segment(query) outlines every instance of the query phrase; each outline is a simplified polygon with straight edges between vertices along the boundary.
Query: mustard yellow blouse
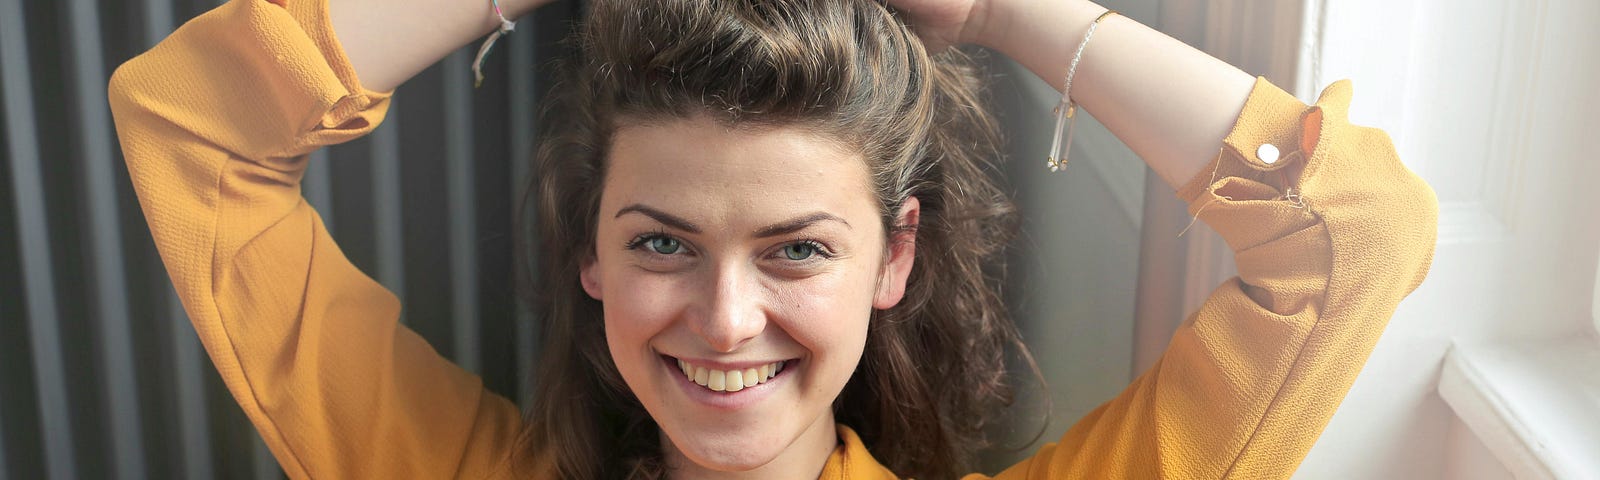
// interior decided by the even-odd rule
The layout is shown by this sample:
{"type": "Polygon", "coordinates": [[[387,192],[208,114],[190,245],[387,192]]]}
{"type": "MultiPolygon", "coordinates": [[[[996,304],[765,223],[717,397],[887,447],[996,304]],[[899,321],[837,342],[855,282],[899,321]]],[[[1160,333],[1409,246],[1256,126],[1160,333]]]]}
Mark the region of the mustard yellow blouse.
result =
{"type": "MultiPolygon", "coordinates": [[[[211,359],[232,393],[291,478],[505,478],[522,418],[512,402],[485,391],[479,379],[441,358],[420,336],[398,324],[399,300],[349,263],[299,190],[309,151],[364,136],[383,120],[392,93],[363,89],[328,24],[325,0],[235,0],[188,22],[163,42],[115,70],[108,93],[131,178],[165,265],[211,359]]],[[[1349,82],[1332,83],[1312,107],[1259,78],[1218,160],[1176,193],[1236,251],[1239,276],[1227,281],[1179,328],[1159,362],[1121,393],[1076,423],[1062,438],[996,478],[1288,478],[1316,440],[1364,364],[1399,301],[1421,283],[1430,265],[1437,227],[1437,201],[1431,188],[1402,164],[1385,132],[1348,123],[1349,82]],[[1263,142],[1279,147],[1282,157],[1269,165],[1256,157],[1263,142]]],[[[827,462],[822,478],[893,479],[850,429],[840,426],[841,445],[827,462]]]]}

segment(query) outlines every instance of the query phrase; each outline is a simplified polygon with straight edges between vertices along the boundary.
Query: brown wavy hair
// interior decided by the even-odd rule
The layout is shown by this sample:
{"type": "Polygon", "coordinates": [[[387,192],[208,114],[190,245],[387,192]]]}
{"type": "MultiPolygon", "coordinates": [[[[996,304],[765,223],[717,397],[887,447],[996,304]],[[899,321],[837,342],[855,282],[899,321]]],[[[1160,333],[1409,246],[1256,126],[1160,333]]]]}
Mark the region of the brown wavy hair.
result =
{"type": "Polygon", "coordinates": [[[1002,155],[996,123],[983,106],[980,70],[966,53],[953,49],[931,56],[900,17],[874,0],[594,0],[567,46],[567,56],[553,64],[559,79],[548,95],[528,199],[534,203],[537,229],[520,250],[534,251],[538,278],[525,269],[536,314],[542,321],[543,349],[520,451],[538,459],[544,473],[565,479],[664,477],[658,427],[625,384],[608,353],[600,303],[586,295],[579,283],[580,262],[594,255],[598,209],[611,139],[622,121],[676,119],[705,114],[735,128],[801,127],[856,148],[867,160],[888,241],[901,232],[914,232],[917,249],[905,296],[895,308],[873,311],[863,358],[833,408],[837,420],[856,429],[877,460],[901,476],[951,478],[970,470],[977,451],[991,445],[984,431],[1012,401],[1012,389],[1004,382],[1008,351],[1032,362],[1002,304],[1003,250],[1016,233],[1015,206],[991,178],[1002,155]],[[911,195],[921,202],[920,225],[895,225],[898,207],[911,195]]]}

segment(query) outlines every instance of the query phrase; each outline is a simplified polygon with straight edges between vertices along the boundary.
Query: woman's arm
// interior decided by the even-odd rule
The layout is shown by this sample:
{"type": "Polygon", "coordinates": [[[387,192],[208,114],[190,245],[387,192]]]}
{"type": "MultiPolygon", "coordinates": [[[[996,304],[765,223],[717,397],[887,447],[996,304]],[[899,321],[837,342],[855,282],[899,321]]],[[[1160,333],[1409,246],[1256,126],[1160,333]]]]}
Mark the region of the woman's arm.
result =
{"type": "MultiPolygon", "coordinates": [[[[1102,19],[1080,62],[1073,81],[1072,98],[1135,152],[1175,190],[1210,164],[1239,114],[1254,83],[1254,76],[1140,23],[1119,15],[1102,19]]],[[[991,9],[977,41],[1018,61],[1059,90],[1064,82],[1067,66],[1091,21],[1107,9],[1089,1],[990,0],[991,9]]]]}
{"type": "MultiPolygon", "coordinates": [[[[330,25],[327,0],[233,0],[186,23],[156,46],[117,68],[108,85],[108,97],[130,177],[159,252],[187,313],[221,377],[290,478],[510,478],[511,469],[534,470],[516,444],[522,421],[515,404],[483,388],[481,380],[437,354],[423,338],[398,323],[400,300],[350,263],[299,189],[311,151],[364,136],[384,120],[391,93],[373,91],[359,81],[330,25]]],[[[394,52],[410,51],[416,62],[432,62],[443,35],[369,32],[349,35],[357,41],[421,38],[421,42],[394,41],[394,52]]],[[[399,84],[411,71],[381,68],[363,72],[399,84]]],[[[393,15],[395,10],[374,9],[360,14],[393,15]]]]}
{"type": "MultiPolygon", "coordinates": [[[[1254,76],[1127,17],[1111,16],[1101,21],[1080,62],[1071,91],[1073,99],[1134,151],[1175,190],[1211,163],[1237,118],[1254,83],[1254,76]]],[[[891,2],[912,15],[925,39],[932,38],[935,47],[950,43],[974,43],[993,48],[1021,63],[1059,91],[1063,86],[1068,65],[1089,24],[1107,8],[1085,0],[1053,1],[1023,0],[898,0],[891,2]]]]}
{"type": "MultiPolygon", "coordinates": [[[[1152,478],[1289,478],[1309,451],[1359,373],[1400,301],[1421,283],[1431,263],[1437,228],[1438,201],[1429,186],[1404,166],[1386,132],[1349,123],[1350,81],[1335,82],[1310,106],[1264,80],[1255,78],[1124,17],[1112,16],[1098,28],[1075,77],[1072,96],[1145,159],[1189,205],[1188,211],[1215,229],[1234,252],[1239,275],[1224,282],[1177,329],[1161,358],[1118,395],[1076,422],[1060,440],[997,476],[1003,479],[1152,478]],[[1256,157],[1262,144],[1278,146],[1282,155],[1271,164],[1256,157]]],[[[1058,86],[1088,22],[1105,10],[1086,1],[940,0],[894,0],[912,13],[926,42],[978,41],[1002,50],[1058,86]]]]}
{"type": "MultiPolygon", "coordinates": [[[[349,61],[364,85],[373,91],[388,92],[457,49],[495,30],[501,24],[494,13],[491,0],[330,0],[329,11],[332,25],[349,61]]],[[[508,19],[514,19],[551,0],[498,0],[502,11],[508,19]]]]}

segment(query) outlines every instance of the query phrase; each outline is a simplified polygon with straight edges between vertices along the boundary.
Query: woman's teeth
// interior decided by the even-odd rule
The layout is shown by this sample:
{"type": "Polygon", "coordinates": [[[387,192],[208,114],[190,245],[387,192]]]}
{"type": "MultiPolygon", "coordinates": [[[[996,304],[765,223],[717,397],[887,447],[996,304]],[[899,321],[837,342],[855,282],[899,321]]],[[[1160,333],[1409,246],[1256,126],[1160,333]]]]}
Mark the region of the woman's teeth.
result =
{"type": "Polygon", "coordinates": [[[782,370],[784,362],[780,361],[763,365],[757,368],[751,368],[725,371],[708,369],[691,365],[681,360],[677,360],[678,365],[687,378],[697,384],[714,391],[723,392],[734,392],[766,382],[782,370]]]}

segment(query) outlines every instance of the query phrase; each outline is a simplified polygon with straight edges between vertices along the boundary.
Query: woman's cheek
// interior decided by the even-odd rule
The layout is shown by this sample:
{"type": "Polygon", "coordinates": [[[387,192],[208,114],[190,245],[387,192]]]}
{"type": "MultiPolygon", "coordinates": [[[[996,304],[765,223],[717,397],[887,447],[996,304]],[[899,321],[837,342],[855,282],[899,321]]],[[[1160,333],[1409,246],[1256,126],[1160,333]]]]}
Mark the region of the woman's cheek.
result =
{"type": "Polygon", "coordinates": [[[688,297],[680,281],[671,276],[633,271],[632,267],[625,267],[613,273],[614,282],[608,283],[607,287],[606,318],[607,329],[622,329],[612,334],[617,337],[646,341],[669,324],[688,297]],[[613,291],[612,286],[619,287],[613,291]]]}
{"type": "Polygon", "coordinates": [[[780,301],[774,303],[785,306],[786,311],[779,315],[786,333],[815,354],[833,357],[840,354],[848,355],[859,351],[864,342],[871,311],[871,283],[862,281],[859,275],[850,275],[842,271],[837,275],[824,275],[786,285],[780,301]]]}

